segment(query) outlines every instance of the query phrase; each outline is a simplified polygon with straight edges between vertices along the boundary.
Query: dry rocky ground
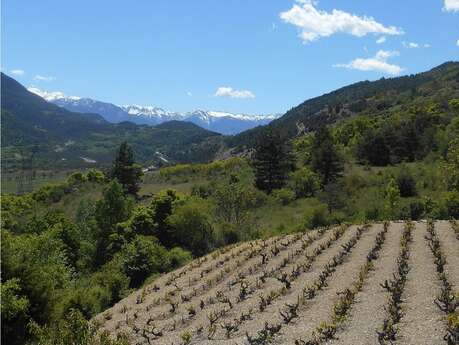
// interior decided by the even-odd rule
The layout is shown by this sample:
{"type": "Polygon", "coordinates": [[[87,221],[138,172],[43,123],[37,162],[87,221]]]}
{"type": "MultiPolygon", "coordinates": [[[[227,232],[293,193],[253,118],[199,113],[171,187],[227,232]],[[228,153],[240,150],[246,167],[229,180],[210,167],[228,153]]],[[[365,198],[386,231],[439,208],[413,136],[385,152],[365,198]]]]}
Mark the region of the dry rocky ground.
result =
{"type": "Polygon", "coordinates": [[[459,287],[459,240],[457,223],[444,221],[432,222],[421,221],[414,223],[401,222],[322,229],[226,247],[197,260],[178,270],[162,276],[149,285],[127,297],[94,319],[106,331],[113,335],[126,334],[132,344],[238,344],[359,345],[389,344],[418,345],[456,344],[458,333],[446,319],[457,311],[458,300],[445,299],[440,296],[455,296],[459,287]]]}

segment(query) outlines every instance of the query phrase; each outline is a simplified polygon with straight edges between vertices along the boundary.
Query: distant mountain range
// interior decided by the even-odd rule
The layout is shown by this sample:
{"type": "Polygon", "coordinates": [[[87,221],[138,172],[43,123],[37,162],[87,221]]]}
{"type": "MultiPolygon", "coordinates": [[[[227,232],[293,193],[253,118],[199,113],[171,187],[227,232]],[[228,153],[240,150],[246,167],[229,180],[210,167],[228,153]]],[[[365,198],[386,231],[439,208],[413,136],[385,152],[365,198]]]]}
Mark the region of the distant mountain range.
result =
{"type": "MultiPolygon", "coordinates": [[[[53,170],[109,165],[121,141],[126,140],[133,146],[137,158],[144,166],[194,162],[206,162],[233,154],[243,153],[252,148],[262,132],[267,127],[277,131],[286,141],[325,125],[333,125],[354,116],[365,116],[381,122],[390,114],[414,114],[415,109],[430,109],[435,112],[436,107],[443,107],[452,99],[459,98],[459,62],[447,62],[426,72],[402,77],[359,82],[308,100],[291,109],[283,116],[272,121],[266,126],[259,126],[235,135],[225,136],[204,128],[215,124],[224,125],[226,120],[226,131],[237,132],[240,128],[235,120],[248,121],[246,116],[218,112],[200,111],[184,114],[168,112],[158,108],[133,106],[122,107],[85,98],[65,97],[61,94],[36,95],[37,90],[28,90],[13,79],[1,73],[1,118],[2,170],[22,170],[27,157],[34,157],[34,168],[46,169],[52,166],[53,170]],[[160,123],[154,126],[144,125],[160,123]]],[[[420,126],[423,118],[420,112],[420,126]]]]}
{"type": "MultiPolygon", "coordinates": [[[[209,131],[190,122],[176,121],[167,121],[155,126],[141,125],[123,121],[124,112],[119,112],[120,123],[111,123],[95,112],[98,108],[94,107],[90,113],[73,112],[56,105],[29,91],[15,80],[1,72],[1,121],[2,171],[14,172],[23,169],[51,169],[55,171],[95,166],[106,167],[110,165],[117,149],[122,141],[128,141],[135,151],[137,161],[147,166],[158,166],[177,163],[206,162],[213,159],[222,146],[222,136],[218,133],[209,131]]],[[[111,105],[116,111],[116,106],[111,105]]],[[[106,105],[107,110],[110,105],[106,105]]]]}
{"type": "Polygon", "coordinates": [[[86,113],[94,113],[99,114],[108,121],[114,123],[119,123],[125,121],[129,121],[137,124],[156,125],[173,120],[190,122],[208,130],[227,135],[237,134],[241,132],[261,125],[265,125],[275,119],[280,117],[282,114],[268,115],[257,115],[235,114],[227,112],[216,111],[198,110],[183,113],[168,111],[158,107],[150,106],[130,105],[120,106],[88,98],[83,98],[72,96],[68,97],[59,92],[48,92],[42,91],[36,88],[30,87],[28,90],[40,96],[48,101],[73,112],[86,113]]]}

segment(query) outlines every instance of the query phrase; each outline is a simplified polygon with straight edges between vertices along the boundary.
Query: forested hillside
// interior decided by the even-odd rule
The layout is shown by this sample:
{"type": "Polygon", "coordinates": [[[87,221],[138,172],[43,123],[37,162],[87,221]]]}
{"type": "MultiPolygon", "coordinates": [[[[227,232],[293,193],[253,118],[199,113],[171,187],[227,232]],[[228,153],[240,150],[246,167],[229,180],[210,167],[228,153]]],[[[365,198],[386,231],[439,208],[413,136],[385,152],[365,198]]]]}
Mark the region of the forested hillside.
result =
{"type": "MultiPolygon", "coordinates": [[[[288,111],[285,115],[269,124],[268,126],[279,131],[283,137],[292,138],[302,132],[306,132],[317,129],[320,125],[330,125],[357,115],[368,116],[376,121],[389,115],[397,114],[401,115],[425,108],[430,104],[436,104],[438,111],[448,110],[448,100],[459,97],[459,62],[447,62],[427,72],[395,78],[385,78],[375,81],[365,81],[350,85],[326,94],[306,101],[288,111]]],[[[264,128],[258,127],[228,139],[230,146],[246,146],[253,147],[255,139],[264,128]]]]}
{"type": "Polygon", "coordinates": [[[182,162],[203,162],[211,160],[219,148],[219,134],[205,130],[191,123],[171,124],[166,123],[161,126],[155,127],[124,122],[119,124],[111,124],[96,114],[73,113],[48,102],[29,91],[13,79],[1,73],[2,89],[2,172],[16,172],[22,169],[50,169],[50,164],[54,172],[65,169],[87,168],[93,166],[104,167],[108,166],[117,148],[123,140],[128,140],[134,148],[139,161],[146,165],[159,163],[161,160],[157,152],[167,157],[171,163],[182,162]]]}

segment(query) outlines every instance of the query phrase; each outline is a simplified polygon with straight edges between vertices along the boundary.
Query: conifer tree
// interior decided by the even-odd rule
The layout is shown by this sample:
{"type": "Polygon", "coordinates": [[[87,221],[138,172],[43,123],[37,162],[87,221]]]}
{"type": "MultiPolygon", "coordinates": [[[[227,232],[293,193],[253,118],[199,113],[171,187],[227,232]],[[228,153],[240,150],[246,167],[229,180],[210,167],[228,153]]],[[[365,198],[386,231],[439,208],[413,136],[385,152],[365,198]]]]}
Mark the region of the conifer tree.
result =
{"type": "Polygon", "coordinates": [[[269,127],[260,137],[255,148],[255,152],[253,158],[253,165],[255,172],[255,184],[258,189],[271,193],[274,189],[278,189],[283,187],[288,176],[288,173],[293,170],[293,158],[289,147],[281,138],[278,133],[276,133],[269,127]]]}
{"type": "Polygon", "coordinates": [[[112,168],[112,178],[116,178],[122,186],[125,193],[130,194],[136,196],[140,188],[139,185],[142,175],[142,171],[141,166],[135,163],[133,149],[126,143],[128,142],[123,142],[120,146],[112,168]]]}
{"type": "Polygon", "coordinates": [[[334,143],[331,133],[327,127],[322,127],[316,132],[311,152],[311,169],[321,177],[321,181],[323,186],[335,181],[339,177],[342,175],[344,168],[343,161],[334,143]]]}

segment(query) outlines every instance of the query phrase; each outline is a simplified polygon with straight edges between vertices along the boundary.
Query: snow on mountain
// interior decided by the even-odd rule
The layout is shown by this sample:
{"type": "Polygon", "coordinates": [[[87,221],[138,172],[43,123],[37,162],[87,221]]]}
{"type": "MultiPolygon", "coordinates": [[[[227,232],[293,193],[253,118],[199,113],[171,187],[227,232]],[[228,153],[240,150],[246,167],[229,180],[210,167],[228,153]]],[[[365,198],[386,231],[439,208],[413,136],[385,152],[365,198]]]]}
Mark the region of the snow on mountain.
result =
{"type": "Polygon", "coordinates": [[[80,98],[81,97],[73,96],[65,96],[64,93],[60,92],[61,91],[50,92],[44,91],[32,86],[28,88],[28,92],[29,91],[43,98],[49,102],[51,102],[60,99],[66,99],[70,101],[75,100],[79,100],[80,98]]]}
{"type": "Polygon", "coordinates": [[[169,111],[159,107],[135,105],[128,105],[120,106],[91,99],[72,96],[67,96],[61,92],[47,92],[31,86],[28,90],[38,95],[48,101],[74,112],[89,113],[95,113],[104,117],[107,121],[115,123],[126,121],[133,122],[137,124],[156,125],[168,121],[175,120],[191,122],[206,129],[227,135],[236,134],[243,131],[260,125],[264,125],[281,116],[281,114],[261,115],[236,114],[222,111],[209,111],[200,109],[193,111],[184,113],[169,111]]]}

